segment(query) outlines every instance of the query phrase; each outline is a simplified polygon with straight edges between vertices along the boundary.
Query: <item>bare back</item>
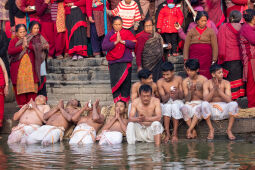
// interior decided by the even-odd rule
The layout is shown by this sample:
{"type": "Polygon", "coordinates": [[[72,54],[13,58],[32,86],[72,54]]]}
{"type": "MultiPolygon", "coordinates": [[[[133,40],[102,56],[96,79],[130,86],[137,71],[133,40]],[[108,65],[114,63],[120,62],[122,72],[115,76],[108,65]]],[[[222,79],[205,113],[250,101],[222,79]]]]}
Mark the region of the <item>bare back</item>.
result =
{"type": "Polygon", "coordinates": [[[42,125],[43,123],[39,116],[36,114],[40,114],[41,117],[43,117],[43,114],[49,111],[50,109],[49,105],[37,105],[38,108],[41,113],[36,113],[36,111],[34,109],[30,108],[25,111],[21,117],[19,121],[20,123],[27,124],[31,124],[42,125]]]}

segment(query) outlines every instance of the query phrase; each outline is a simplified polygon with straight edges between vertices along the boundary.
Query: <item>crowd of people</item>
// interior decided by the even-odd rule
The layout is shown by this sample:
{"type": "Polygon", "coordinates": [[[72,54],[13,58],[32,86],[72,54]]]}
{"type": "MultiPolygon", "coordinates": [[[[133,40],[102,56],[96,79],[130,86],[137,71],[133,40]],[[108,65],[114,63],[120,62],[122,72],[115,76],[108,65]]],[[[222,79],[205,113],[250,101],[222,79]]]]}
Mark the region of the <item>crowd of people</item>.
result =
{"type": "Polygon", "coordinates": [[[252,0],[235,1],[201,0],[181,1],[175,0],[155,1],[154,13],[150,11],[151,2],[144,0],[107,1],[81,0],[8,0],[5,5],[9,12],[10,27],[8,32],[8,23],[1,21],[1,57],[5,59],[8,53],[9,61],[7,65],[0,59],[0,103],[0,126],[2,125],[4,105],[4,96],[8,94],[8,67],[17,103],[21,109],[14,116],[14,120],[21,121],[9,137],[8,143],[20,142],[29,144],[39,142],[46,145],[59,141],[71,123],[77,124],[69,143],[87,143],[95,142],[97,138],[102,143],[120,143],[122,139],[122,133],[126,133],[128,143],[133,144],[137,141],[155,142],[158,146],[161,142],[160,134],[165,130],[166,134],[163,142],[168,142],[171,136],[169,128],[172,117],[173,123],[172,141],[178,141],[178,120],[183,118],[189,127],[187,131],[187,138],[196,138],[197,134],[194,128],[199,120],[205,119],[209,128],[208,139],[214,139],[214,130],[210,120],[220,120],[229,118],[227,133],[229,139],[234,141],[235,137],[231,131],[238,108],[237,99],[246,96],[248,100],[248,107],[255,107],[255,70],[255,15],[254,4],[252,0]],[[99,100],[90,107],[86,104],[82,109],[78,109],[79,102],[75,100],[69,101],[65,108],[62,100],[56,107],[50,109],[46,103],[47,99],[46,86],[46,60],[69,58],[75,61],[87,58],[90,52],[95,58],[106,56],[108,63],[113,98],[116,105],[116,117],[104,125],[105,119],[100,113],[99,100]],[[174,65],[167,59],[179,56],[182,52],[187,79],[174,74],[174,65]],[[137,70],[140,81],[131,86],[132,60],[136,57],[137,70]],[[124,117],[126,108],[128,108],[128,119],[124,117]],[[87,116],[81,116],[84,111],[89,111],[87,116]],[[102,126],[103,132],[95,136],[102,126]],[[31,121],[30,116],[37,117],[31,121]]]}

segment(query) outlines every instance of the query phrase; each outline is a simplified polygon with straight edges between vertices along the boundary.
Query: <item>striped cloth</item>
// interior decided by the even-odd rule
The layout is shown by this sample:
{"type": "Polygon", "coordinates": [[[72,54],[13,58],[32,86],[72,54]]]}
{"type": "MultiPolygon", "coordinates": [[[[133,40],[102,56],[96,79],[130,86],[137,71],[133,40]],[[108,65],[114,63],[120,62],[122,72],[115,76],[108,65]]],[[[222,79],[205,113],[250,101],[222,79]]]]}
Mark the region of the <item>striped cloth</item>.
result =
{"type": "Polygon", "coordinates": [[[57,2],[55,2],[51,4],[51,17],[52,21],[56,21],[57,18],[58,6],[57,2]]]}
{"type": "Polygon", "coordinates": [[[141,17],[137,3],[135,1],[131,1],[131,3],[130,4],[126,4],[124,0],[120,2],[119,1],[118,7],[111,11],[114,16],[118,16],[117,15],[121,17],[123,21],[123,28],[129,29],[130,28],[134,25],[134,22],[139,22],[141,19],[141,17]]]}

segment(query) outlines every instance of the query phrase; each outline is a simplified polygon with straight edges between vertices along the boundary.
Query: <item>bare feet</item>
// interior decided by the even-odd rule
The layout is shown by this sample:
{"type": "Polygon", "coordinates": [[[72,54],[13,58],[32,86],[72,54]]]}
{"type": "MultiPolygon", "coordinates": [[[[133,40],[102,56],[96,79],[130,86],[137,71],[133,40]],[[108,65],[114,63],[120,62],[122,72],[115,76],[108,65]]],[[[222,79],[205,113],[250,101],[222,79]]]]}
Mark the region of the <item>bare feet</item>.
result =
{"type": "Polygon", "coordinates": [[[191,133],[191,132],[188,128],[186,135],[187,139],[191,139],[193,136],[191,133]]]}
{"type": "Polygon", "coordinates": [[[235,140],[236,138],[233,134],[231,130],[227,130],[227,133],[229,140],[235,140]]]}
{"type": "Polygon", "coordinates": [[[197,133],[195,129],[193,129],[192,133],[192,137],[194,140],[197,136],[197,133]]]}
{"type": "Polygon", "coordinates": [[[210,129],[207,139],[209,140],[213,140],[214,138],[214,129],[212,129],[211,131],[210,129]]]}
{"type": "Polygon", "coordinates": [[[169,134],[168,136],[167,134],[164,139],[164,142],[165,144],[168,143],[168,142],[170,138],[169,134]]]}
{"type": "Polygon", "coordinates": [[[172,143],[178,142],[178,136],[177,135],[173,135],[172,138],[172,143]]]}

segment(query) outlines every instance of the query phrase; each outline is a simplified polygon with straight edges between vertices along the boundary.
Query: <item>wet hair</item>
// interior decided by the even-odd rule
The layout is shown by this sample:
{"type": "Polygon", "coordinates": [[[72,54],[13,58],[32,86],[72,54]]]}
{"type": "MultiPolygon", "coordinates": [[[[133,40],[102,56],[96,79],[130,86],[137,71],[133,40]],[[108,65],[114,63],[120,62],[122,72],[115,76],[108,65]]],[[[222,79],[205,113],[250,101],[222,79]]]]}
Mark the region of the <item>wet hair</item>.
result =
{"type": "Polygon", "coordinates": [[[172,63],[170,62],[164,62],[161,66],[161,67],[162,72],[172,71],[170,72],[174,71],[174,67],[172,63]]]}
{"type": "Polygon", "coordinates": [[[112,23],[113,23],[118,20],[120,20],[123,24],[123,21],[121,17],[119,16],[115,16],[114,18],[113,16],[112,23]]]}
{"type": "Polygon", "coordinates": [[[152,25],[154,25],[153,19],[149,17],[144,20],[144,26],[145,24],[145,23],[151,21],[152,25]]]}
{"type": "Polygon", "coordinates": [[[243,14],[243,18],[244,18],[246,22],[250,23],[253,19],[255,15],[255,10],[251,9],[248,9],[244,11],[243,14]]]}
{"type": "Polygon", "coordinates": [[[148,79],[149,77],[152,73],[152,72],[147,69],[143,69],[139,71],[138,74],[138,78],[139,80],[144,79],[148,79]]]}
{"type": "Polygon", "coordinates": [[[195,21],[197,23],[204,15],[207,19],[208,21],[209,16],[208,18],[208,13],[205,11],[197,11],[197,13],[195,21]]]}
{"type": "Polygon", "coordinates": [[[211,65],[210,70],[211,75],[213,73],[214,73],[219,70],[222,69],[222,66],[215,63],[216,64],[211,65]]]}
{"type": "Polygon", "coordinates": [[[152,94],[152,90],[151,86],[145,84],[141,86],[140,86],[139,90],[139,94],[140,96],[142,92],[150,92],[150,94],[152,94]]]}
{"type": "Polygon", "coordinates": [[[116,103],[116,104],[119,103],[119,102],[124,104],[124,105],[126,109],[126,102],[125,102],[122,100],[118,100],[116,103]]]}
{"type": "Polygon", "coordinates": [[[78,100],[77,99],[78,105],[77,103],[77,107],[81,107],[81,102],[78,100]]]}
{"type": "Polygon", "coordinates": [[[27,29],[25,25],[23,24],[19,24],[15,26],[15,32],[17,33],[21,27],[24,27],[27,32],[27,29]]]}
{"type": "Polygon", "coordinates": [[[29,28],[30,33],[31,32],[34,26],[37,25],[39,26],[39,31],[41,28],[41,27],[40,23],[36,21],[32,21],[31,23],[30,21],[29,28]]]}
{"type": "Polygon", "coordinates": [[[195,71],[199,69],[200,67],[200,65],[197,59],[188,59],[185,64],[185,67],[191,69],[189,70],[195,71]]]}
{"type": "Polygon", "coordinates": [[[232,11],[231,12],[229,18],[230,23],[239,23],[241,21],[242,17],[242,15],[240,11],[234,10],[232,11]]]}

